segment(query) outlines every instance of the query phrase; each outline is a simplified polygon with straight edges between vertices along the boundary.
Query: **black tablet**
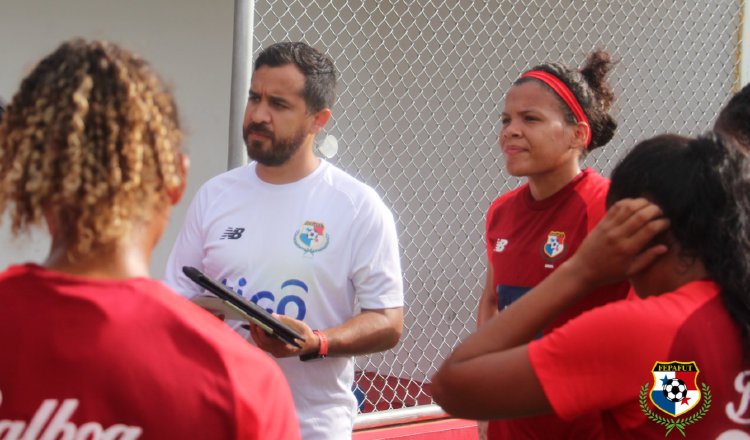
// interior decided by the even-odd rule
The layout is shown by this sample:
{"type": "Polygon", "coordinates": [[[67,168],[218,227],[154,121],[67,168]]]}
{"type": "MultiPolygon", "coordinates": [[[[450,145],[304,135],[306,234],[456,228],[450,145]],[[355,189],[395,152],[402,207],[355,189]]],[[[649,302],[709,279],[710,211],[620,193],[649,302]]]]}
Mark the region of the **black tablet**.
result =
{"type": "Polygon", "coordinates": [[[212,298],[200,297],[193,299],[195,303],[215,313],[222,313],[226,315],[234,315],[258,325],[269,334],[291,345],[301,348],[297,340],[304,342],[304,338],[293,329],[272,316],[269,312],[256,304],[238,295],[226,287],[207,276],[199,270],[190,266],[183,266],[183,273],[194,282],[214,295],[222,301],[211,301],[212,298]]]}

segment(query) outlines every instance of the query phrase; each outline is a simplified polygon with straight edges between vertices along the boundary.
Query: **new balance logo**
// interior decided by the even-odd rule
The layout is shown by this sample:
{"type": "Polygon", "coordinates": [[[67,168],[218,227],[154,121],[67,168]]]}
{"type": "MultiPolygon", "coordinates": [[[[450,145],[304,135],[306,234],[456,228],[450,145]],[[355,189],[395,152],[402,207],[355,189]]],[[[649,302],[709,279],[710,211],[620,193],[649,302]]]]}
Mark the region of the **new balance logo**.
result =
{"type": "Polygon", "coordinates": [[[236,228],[232,227],[228,227],[224,233],[222,235],[220,239],[229,239],[236,240],[242,237],[243,232],[244,234],[245,228],[238,227],[236,228]]]}
{"type": "Polygon", "coordinates": [[[506,246],[508,245],[508,240],[506,239],[498,239],[495,246],[494,251],[499,253],[504,251],[506,246]]]}

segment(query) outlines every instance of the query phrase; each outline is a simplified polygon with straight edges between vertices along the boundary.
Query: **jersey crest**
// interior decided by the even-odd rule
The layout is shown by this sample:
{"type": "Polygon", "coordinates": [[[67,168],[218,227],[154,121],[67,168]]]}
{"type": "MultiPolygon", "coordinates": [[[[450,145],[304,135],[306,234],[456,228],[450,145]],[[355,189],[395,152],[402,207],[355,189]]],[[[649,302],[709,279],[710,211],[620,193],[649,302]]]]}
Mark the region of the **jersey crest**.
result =
{"type": "Polygon", "coordinates": [[[565,240],[565,233],[557,231],[550,231],[547,237],[547,240],[543,247],[543,251],[544,255],[550,259],[555,259],[563,254],[566,249],[565,240]]]}
{"type": "Polygon", "coordinates": [[[329,235],[325,230],[325,226],[323,223],[312,221],[306,221],[297,232],[296,230],[294,237],[294,242],[297,247],[303,250],[305,255],[309,254],[310,255],[323,250],[329,245],[329,235]]]}
{"type": "Polygon", "coordinates": [[[673,361],[669,362],[656,362],[652,368],[653,382],[649,390],[648,383],[642,387],[640,395],[640,405],[642,410],[650,420],[666,427],[667,435],[676,427],[685,436],[686,427],[698,421],[707,413],[711,403],[711,397],[710,388],[703,382],[699,388],[697,378],[700,371],[694,361],[688,362],[673,361]],[[646,393],[654,408],[671,417],[666,418],[651,410],[646,400],[646,393]],[[702,400],[703,402],[699,410],[686,417],[681,417],[695,408],[702,400]]]}

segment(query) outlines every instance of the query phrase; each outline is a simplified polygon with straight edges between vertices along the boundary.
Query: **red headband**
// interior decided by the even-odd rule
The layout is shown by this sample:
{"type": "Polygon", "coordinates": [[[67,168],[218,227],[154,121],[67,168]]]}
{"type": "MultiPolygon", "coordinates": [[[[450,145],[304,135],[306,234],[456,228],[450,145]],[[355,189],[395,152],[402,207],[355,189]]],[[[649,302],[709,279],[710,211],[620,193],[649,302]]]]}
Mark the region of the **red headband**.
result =
{"type": "Polygon", "coordinates": [[[586,136],[585,145],[587,149],[591,140],[591,131],[590,124],[586,115],[576,98],[569,88],[556,76],[547,72],[539,70],[532,70],[522,75],[521,78],[529,77],[537,79],[542,81],[554,90],[566,104],[570,109],[579,123],[583,121],[586,125],[586,136]]]}

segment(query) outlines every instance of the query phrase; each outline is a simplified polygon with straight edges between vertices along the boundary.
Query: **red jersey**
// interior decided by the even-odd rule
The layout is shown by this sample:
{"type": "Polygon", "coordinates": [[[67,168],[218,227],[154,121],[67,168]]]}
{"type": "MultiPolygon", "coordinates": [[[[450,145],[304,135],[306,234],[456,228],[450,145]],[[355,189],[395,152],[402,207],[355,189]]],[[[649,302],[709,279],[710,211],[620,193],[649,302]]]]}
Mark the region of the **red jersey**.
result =
{"type": "MultiPolygon", "coordinates": [[[[621,301],[586,313],[545,337],[530,344],[528,350],[532,366],[555,413],[568,421],[589,414],[599,414],[603,421],[604,439],[665,439],[665,427],[648,419],[639,402],[641,390],[650,388],[664,373],[652,373],[657,362],[695,362],[699,371],[694,381],[697,389],[702,383],[709,387],[712,402],[704,416],[685,427],[686,439],[748,438],[750,431],[750,363],[743,354],[739,328],[728,314],[719,293],[719,287],[711,281],[697,281],[685,285],[673,292],[637,301],[621,301]]],[[[678,417],[686,418],[699,412],[705,403],[705,394],[703,400],[688,402],[697,406],[678,417]]],[[[653,407],[650,398],[646,403],[655,413],[668,420],[673,418],[653,407]]]]}
{"type": "MultiPolygon", "coordinates": [[[[606,213],[605,201],[610,181],[590,169],[585,169],[568,184],[552,196],[540,201],[533,199],[528,183],[496,199],[489,208],[486,225],[487,251],[493,270],[493,282],[499,309],[504,309],[539,283],[571,256],[575,253],[583,240],[606,213]]],[[[597,417],[582,418],[572,423],[563,421],[556,416],[542,416],[520,419],[491,421],[488,430],[488,439],[550,439],[585,439],[584,433],[588,433],[601,424],[597,417]]],[[[558,317],[543,333],[547,333],[586,311],[607,303],[625,298],[628,290],[628,284],[624,283],[603,288],[572,306],[558,317]]]]}
{"type": "Polygon", "coordinates": [[[299,431],[290,392],[281,372],[273,360],[241,338],[219,320],[170,291],[161,283],[150,279],[104,280],[80,277],[49,271],[36,265],[12,266],[0,275],[0,349],[3,353],[0,365],[0,437],[7,439],[116,439],[299,439],[299,431]]]}

